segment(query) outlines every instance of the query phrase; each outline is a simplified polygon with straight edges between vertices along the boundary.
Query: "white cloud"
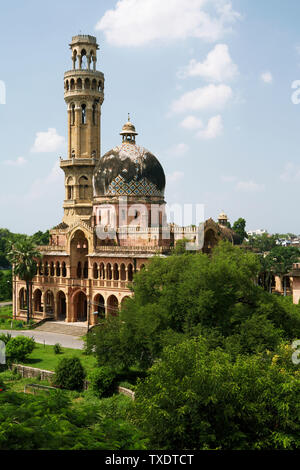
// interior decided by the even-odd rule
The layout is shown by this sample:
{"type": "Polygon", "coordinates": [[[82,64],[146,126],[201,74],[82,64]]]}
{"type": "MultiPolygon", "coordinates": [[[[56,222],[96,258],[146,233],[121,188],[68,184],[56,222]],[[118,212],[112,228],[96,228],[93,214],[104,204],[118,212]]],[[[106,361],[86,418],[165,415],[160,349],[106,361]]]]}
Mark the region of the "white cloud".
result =
{"type": "Polygon", "coordinates": [[[179,143],[171,147],[167,150],[167,154],[172,156],[179,157],[180,157],[184,155],[188,152],[189,148],[189,147],[187,144],[183,143],[179,143]]]}
{"type": "Polygon", "coordinates": [[[38,153],[54,152],[58,150],[63,148],[66,144],[64,136],[59,136],[55,128],[49,128],[47,132],[37,132],[34,144],[32,148],[31,147],[31,152],[38,153]]]}
{"type": "Polygon", "coordinates": [[[223,124],[221,115],[217,115],[209,119],[207,126],[205,129],[199,131],[196,135],[199,139],[206,140],[210,140],[215,138],[221,135],[223,130],[223,124]]]}
{"type": "Polygon", "coordinates": [[[199,129],[203,127],[203,123],[201,119],[194,117],[196,116],[188,115],[179,125],[185,129],[192,130],[199,129]]]}
{"type": "Polygon", "coordinates": [[[290,162],[286,164],[283,171],[280,176],[280,179],[285,182],[287,182],[300,181],[300,166],[298,166],[290,162]]]}
{"type": "Polygon", "coordinates": [[[23,158],[23,157],[19,157],[15,160],[4,160],[3,163],[4,165],[18,167],[22,166],[27,163],[26,159],[23,158]]]}
{"type": "Polygon", "coordinates": [[[176,113],[191,111],[202,110],[219,109],[223,108],[228,101],[232,98],[233,94],[232,89],[227,85],[222,84],[218,85],[210,84],[210,85],[200,88],[194,90],[186,93],[182,95],[179,99],[174,101],[171,106],[171,112],[176,113]]]}
{"type": "Polygon", "coordinates": [[[197,38],[207,41],[217,41],[226,33],[231,30],[233,23],[241,16],[234,11],[230,0],[170,0],[166,1],[156,0],[119,0],[114,9],[108,10],[96,25],[96,30],[103,32],[107,41],[116,46],[141,46],[157,40],[165,40],[169,41],[191,37],[197,38]]]}
{"type": "Polygon", "coordinates": [[[225,44],[217,44],[214,48],[207,56],[203,63],[198,62],[194,59],[190,60],[189,65],[179,71],[178,76],[182,78],[197,76],[201,77],[208,81],[221,82],[231,80],[238,75],[238,69],[237,65],[233,63],[229,53],[228,46],[225,44]]]}
{"type": "Polygon", "coordinates": [[[271,73],[272,72],[266,71],[261,74],[261,79],[264,83],[271,84],[273,81],[273,77],[271,73]]]}
{"type": "Polygon", "coordinates": [[[167,179],[168,183],[176,183],[184,178],[184,173],[180,171],[175,171],[172,173],[167,175],[167,179]]]}
{"type": "Polygon", "coordinates": [[[261,184],[256,183],[251,180],[249,181],[241,181],[237,183],[236,188],[238,191],[245,192],[259,192],[264,190],[265,186],[261,184]]]}
{"type": "Polygon", "coordinates": [[[55,195],[60,192],[64,185],[64,179],[63,172],[60,168],[59,161],[56,161],[50,172],[46,177],[42,178],[38,178],[34,180],[27,195],[26,194],[26,199],[30,201],[34,200],[38,200],[46,196],[48,198],[50,194],[55,195]]]}

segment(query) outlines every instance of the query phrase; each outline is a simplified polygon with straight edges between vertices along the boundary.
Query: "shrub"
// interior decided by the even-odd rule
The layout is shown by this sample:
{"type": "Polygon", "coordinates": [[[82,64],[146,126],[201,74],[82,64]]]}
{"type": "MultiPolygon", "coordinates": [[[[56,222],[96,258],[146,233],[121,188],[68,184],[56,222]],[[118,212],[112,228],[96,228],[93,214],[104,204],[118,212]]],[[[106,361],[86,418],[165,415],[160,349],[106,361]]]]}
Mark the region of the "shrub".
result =
{"type": "Polygon", "coordinates": [[[5,391],[5,385],[1,378],[0,379],[0,393],[4,391],[5,391]]]}
{"type": "Polygon", "coordinates": [[[73,357],[69,358],[65,358],[61,359],[57,366],[55,370],[55,375],[53,381],[54,385],[60,388],[71,390],[75,390],[80,391],[83,389],[84,381],[86,374],[84,369],[79,358],[77,357],[73,357]]]}
{"type": "Polygon", "coordinates": [[[106,396],[112,391],[113,383],[115,376],[116,376],[113,370],[108,367],[104,366],[99,368],[94,369],[89,375],[88,379],[90,383],[90,386],[94,393],[99,397],[106,396]]]}
{"type": "Polygon", "coordinates": [[[15,361],[22,361],[26,360],[27,356],[33,351],[35,346],[35,342],[33,338],[22,336],[18,336],[9,340],[6,345],[6,356],[10,362],[15,361]]]}
{"type": "Polygon", "coordinates": [[[12,337],[11,334],[7,333],[8,334],[0,334],[0,341],[4,342],[6,344],[10,341],[12,337]]]}
{"type": "Polygon", "coordinates": [[[54,353],[57,354],[61,354],[62,352],[62,348],[60,344],[61,343],[56,343],[53,348],[54,349],[54,353]]]}

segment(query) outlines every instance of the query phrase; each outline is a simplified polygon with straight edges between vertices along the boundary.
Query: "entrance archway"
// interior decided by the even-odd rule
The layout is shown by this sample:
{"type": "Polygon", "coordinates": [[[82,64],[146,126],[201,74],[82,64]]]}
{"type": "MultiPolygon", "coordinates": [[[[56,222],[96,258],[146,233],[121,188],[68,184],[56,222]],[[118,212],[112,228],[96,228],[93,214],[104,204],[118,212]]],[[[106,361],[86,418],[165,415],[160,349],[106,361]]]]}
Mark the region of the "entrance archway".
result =
{"type": "Polygon", "coordinates": [[[114,295],[112,295],[108,298],[107,303],[107,309],[108,315],[115,316],[117,316],[118,315],[119,305],[117,297],[114,295]]]}
{"type": "Polygon", "coordinates": [[[34,313],[41,313],[43,312],[42,301],[42,293],[40,289],[36,289],[34,292],[33,299],[33,305],[34,313]]]}
{"type": "Polygon", "coordinates": [[[81,291],[75,295],[73,302],[74,316],[74,321],[80,322],[84,322],[87,321],[87,299],[86,294],[85,294],[81,291]]]}
{"type": "Polygon", "coordinates": [[[94,299],[93,310],[94,312],[98,312],[98,319],[104,319],[105,317],[105,303],[104,298],[101,294],[97,294],[94,299]]]}
{"type": "Polygon", "coordinates": [[[44,300],[45,306],[45,314],[50,316],[54,315],[55,305],[54,300],[54,296],[53,292],[49,290],[49,291],[46,292],[45,297],[45,302],[44,300]]]}
{"type": "Polygon", "coordinates": [[[57,295],[57,308],[58,310],[57,315],[57,319],[61,321],[65,321],[66,317],[66,297],[64,292],[60,291],[57,295]]]}

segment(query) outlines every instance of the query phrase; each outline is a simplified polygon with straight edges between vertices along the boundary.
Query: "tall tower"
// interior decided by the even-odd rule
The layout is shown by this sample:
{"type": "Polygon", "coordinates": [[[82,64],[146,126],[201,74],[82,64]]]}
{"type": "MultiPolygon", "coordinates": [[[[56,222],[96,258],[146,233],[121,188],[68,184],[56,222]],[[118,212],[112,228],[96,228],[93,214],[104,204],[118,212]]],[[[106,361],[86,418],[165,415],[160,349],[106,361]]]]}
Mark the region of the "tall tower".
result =
{"type": "Polygon", "coordinates": [[[100,157],[101,108],[104,98],[104,74],[96,70],[98,44],[95,37],[88,35],[73,36],[70,46],[72,53],[72,69],[64,74],[64,97],[67,105],[68,115],[68,158],[59,162],[65,173],[65,189],[64,214],[63,221],[69,225],[79,219],[89,223],[92,215],[93,186],[92,182],[93,170],[100,157]]]}

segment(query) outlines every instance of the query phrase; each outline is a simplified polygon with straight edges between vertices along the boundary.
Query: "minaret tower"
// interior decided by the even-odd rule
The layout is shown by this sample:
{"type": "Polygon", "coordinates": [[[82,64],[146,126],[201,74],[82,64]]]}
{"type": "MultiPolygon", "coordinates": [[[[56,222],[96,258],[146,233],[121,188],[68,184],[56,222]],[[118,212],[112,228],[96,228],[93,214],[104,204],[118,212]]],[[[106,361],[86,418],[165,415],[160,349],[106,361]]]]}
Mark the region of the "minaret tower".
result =
{"type": "Polygon", "coordinates": [[[92,182],[93,170],[100,157],[101,108],[104,98],[104,74],[96,70],[98,44],[95,37],[88,35],[79,35],[72,38],[70,46],[72,53],[72,69],[64,74],[64,96],[68,111],[68,160],[61,160],[60,165],[65,173],[65,189],[64,214],[63,221],[69,225],[79,219],[89,224],[92,212],[93,187],[92,182]]]}

